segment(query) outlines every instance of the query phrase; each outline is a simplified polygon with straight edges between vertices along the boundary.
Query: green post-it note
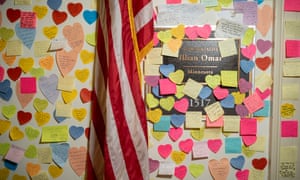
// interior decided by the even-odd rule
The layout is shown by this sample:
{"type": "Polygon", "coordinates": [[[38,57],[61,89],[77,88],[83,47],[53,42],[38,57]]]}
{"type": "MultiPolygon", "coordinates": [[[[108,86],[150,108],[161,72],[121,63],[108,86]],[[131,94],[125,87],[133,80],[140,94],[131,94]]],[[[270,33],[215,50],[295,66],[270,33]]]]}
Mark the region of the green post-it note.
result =
{"type": "Polygon", "coordinates": [[[63,125],[61,126],[47,126],[42,128],[42,135],[41,142],[45,143],[46,141],[47,143],[54,142],[64,142],[68,141],[68,127],[67,125],[63,125]]]}
{"type": "Polygon", "coordinates": [[[222,70],[221,73],[221,82],[222,86],[229,87],[237,87],[238,85],[238,73],[237,71],[229,70],[222,70]]]}

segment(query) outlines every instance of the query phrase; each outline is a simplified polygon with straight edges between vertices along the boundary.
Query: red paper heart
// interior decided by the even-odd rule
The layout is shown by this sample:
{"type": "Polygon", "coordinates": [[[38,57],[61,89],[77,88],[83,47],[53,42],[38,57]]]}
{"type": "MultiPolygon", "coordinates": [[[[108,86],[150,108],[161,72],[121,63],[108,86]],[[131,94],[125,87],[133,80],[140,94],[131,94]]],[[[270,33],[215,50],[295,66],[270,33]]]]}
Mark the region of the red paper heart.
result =
{"type": "Polygon", "coordinates": [[[20,18],[21,14],[21,10],[17,9],[8,8],[6,13],[9,21],[12,23],[16,21],[20,18]]]}
{"type": "Polygon", "coordinates": [[[18,111],[17,116],[18,120],[20,125],[24,125],[25,124],[31,120],[32,116],[31,112],[18,111]]]}
{"type": "Polygon", "coordinates": [[[67,14],[66,12],[62,12],[55,10],[54,10],[52,14],[52,18],[55,24],[58,25],[64,22],[67,18],[67,14]]]}
{"type": "Polygon", "coordinates": [[[252,160],[252,164],[255,169],[262,170],[266,167],[267,163],[267,159],[265,158],[262,158],[258,159],[254,159],[252,160]]]}
{"type": "Polygon", "coordinates": [[[91,101],[92,93],[93,92],[87,89],[88,88],[83,88],[82,90],[81,88],[80,94],[80,98],[82,102],[82,103],[86,103],[91,101]]]}
{"type": "Polygon", "coordinates": [[[272,62],[271,58],[267,56],[263,58],[256,58],[256,61],[255,62],[257,67],[262,70],[266,70],[272,62]]]}
{"type": "Polygon", "coordinates": [[[20,67],[17,67],[13,68],[9,68],[7,69],[7,73],[10,79],[14,81],[18,80],[22,72],[22,69],[20,67]]]}
{"type": "Polygon", "coordinates": [[[82,11],[83,7],[81,3],[69,3],[67,6],[67,8],[70,14],[74,17],[76,16],[82,11]]]}

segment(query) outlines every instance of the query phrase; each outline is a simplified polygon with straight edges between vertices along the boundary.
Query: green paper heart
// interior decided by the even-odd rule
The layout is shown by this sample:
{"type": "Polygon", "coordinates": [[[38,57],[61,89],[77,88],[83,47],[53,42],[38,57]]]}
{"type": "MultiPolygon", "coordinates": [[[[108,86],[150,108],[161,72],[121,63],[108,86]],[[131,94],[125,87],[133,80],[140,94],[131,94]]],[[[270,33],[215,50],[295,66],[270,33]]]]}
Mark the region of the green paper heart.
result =
{"type": "Polygon", "coordinates": [[[39,130],[34,128],[30,126],[27,126],[25,129],[25,133],[27,137],[29,140],[33,140],[37,138],[38,136],[39,138],[40,132],[39,130]]]}
{"type": "Polygon", "coordinates": [[[32,68],[30,72],[30,74],[38,79],[43,76],[44,76],[44,69],[42,68],[32,68]]]}
{"type": "Polygon", "coordinates": [[[0,36],[3,40],[7,41],[13,37],[14,35],[15,34],[13,29],[10,29],[5,27],[1,27],[0,30],[0,36]]]}
{"type": "Polygon", "coordinates": [[[2,109],[2,114],[8,119],[12,118],[15,114],[17,109],[16,110],[16,106],[14,105],[6,105],[8,106],[3,106],[2,109]]]}
{"type": "Polygon", "coordinates": [[[36,157],[37,155],[37,150],[36,146],[32,145],[29,145],[24,154],[24,156],[30,159],[32,159],[36,157]]]}
{"type": "Polygon", "coordinates": [[[96,44],[96,38],[95,33],[90,33],[92,34],[87,34],[85,37],[86,42],[92,46],[95,46],[96,44]]]}
{"type": "Polygon", "coordinates": [[[35,98],[33,102],[33,105],[35,109],[39,112],[41,112],[45,109],[46,109],[48,105],[48,101],[44,99],[36,98],[35,98]]]}
{"type": "Polygon", "coordinates": [[[205,168],[204,165],[200,164],[190,164],[189,166],[189,170],[192,176],[196,178],[197,178],[203,173],[205,168]]]}
{"type": "Polygon", "coordinates": [[[6,155],[6,154],[10,148],[10,144],[8,143],[0,143],[0,156],[2,156],[6,155]]]}

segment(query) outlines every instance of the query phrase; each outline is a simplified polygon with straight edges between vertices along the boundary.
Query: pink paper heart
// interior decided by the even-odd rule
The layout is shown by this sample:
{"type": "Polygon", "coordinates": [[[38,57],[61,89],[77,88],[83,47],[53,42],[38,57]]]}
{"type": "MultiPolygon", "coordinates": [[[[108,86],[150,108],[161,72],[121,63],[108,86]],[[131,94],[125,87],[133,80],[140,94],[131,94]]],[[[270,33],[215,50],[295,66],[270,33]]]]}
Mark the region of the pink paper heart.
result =
{"type": "Polygon", "coordinates": [[[251,59],[252,59],[256,52],[256,46],[254,44],[250,44],[250,45],[244,48],[242,48],[242,51],[241,49],[243,55],[248,58],[251,59]]]}
{"type": "Polygon", "coordinates": [[[222,145],[222,140],[220,139],[210,139],[207,141],[208,147],[212,152],[217,153],[221,147],[222,145]]]}
{"type": "Polygon", "coordinates": [[[158,35],[157,37],[158,32],[154,32],[153,37],[153,45],[156,46],[157,46],[159,42],[158,35]]]}
{"type": "Polygon", "coordinates": [[[257,138],[256,136],[242,136],[242,139],[245,145],[248,146],[249,146],[255,143],[257,138]]]}
{"type": "Polygon", "coordinates": [[[177,178],[183,180],[187,173],[187,167],[184,165],[180,165],[182,166],[175,167],[175,171],[174,174],[177,178]]]}
{"type": "Polygon", "coordinates": [[[181,128],[170,128],[169,132],[168,133],[169,136],[172,141],[176,141],[180,138],[183,133],[183,129],[181,128]]]}
{"type": "Polygon", "coordinates": [[[208,24],[206,24],[202,27],[198,27],[197,30],[197,34],[201,37],[205,39],[209,38],[209,37],[211,33],[211,26],[208,24]]]}
{"type": "Polygon", "coordinates": [[[261,54],[263,54],[269,50],[272,46],[272,42],[270,40],[266,40],[261,39],[257,40],[256,45],[257,43],[257,48],[261,54]]]}
{"type": "Polygon", "coordinates": [[[159,165],[159,161],[158,160],[154,160],[150,158],[149,159],[149,172],[151,173],[158,169],[159,165]]]}
{"type": "Polygon", "coordinates": [[[222,88],[218,86],[219,87],[216,87],[213,91],[214,96],[219,100],[223,99],[227,97],[229,93],[228,89],[222,88]]]}
{"type": "Polygon", "coordinates": [[[235,175],[237,179],[238,180],[248,180],[249,174],[249,170],[247,169],[243,170],[241,170],[237,171],[235,175]]]}
{"type": "Polygon", "coordinates": [[[57,52],[56,53],[56,57],[57,65],[62,75],[62,76],[66,76],[68,73],[72,71],[77,61],[78,53],[77,51],[72,50],[68,52],[64,50],[62,50],[57,52]]]}
{"type": "Polygon", "coordinates": [[[169,144],[162,145],[164,144],[158,146],[158,152],[162,158],[166,159],[168,157],[172,151],[172,146],[173,145],[169,144]]]}
{"type": "Polygon", "coordinates": [[[0,82],[4,79],[5,71],[5,70],[1,65],[0,67],[0,82]]]}
{"type": "Polygon", "coordinates": [[[185,33],[188,38],[192,40],[195,40],[198,36],[197,31],[198,27],[197,26],[193,26],[191,27],[186,27],[185,29],[185,33]]]}
{"type": "Polygon", "coordinates": [[[158,85],[158,82],[160,78],[159,76],[145,76],[144,79],[145,81],[148,85],[153,87],[158,85]]]}
{"type": "Polygon", "coordinates": [[[189,102],[187,98],[183,98],[179,100],[174,103],[174,109],[178,111],[178,112],[185,113],[186,113],[187,110],[189,106],[189,102]]]}
{"type": "Polygon", "coordinates": [[[241,93],[245,93],[249,91],[249,89],[250,91],[252,87],[252,83],[249,82],[243,78],[241,78],[238,83],[239,89],[241,93]]]}
{"type": "Polygon", "coordinates": [[[179,149],[184,152],[188,154],[192,149],[193,148],[193,144],[194,144],[192,139],[185,139],[187,140],[183,140],[179,142],[179,149]]]}
{"type": "Polygon", "coordinates": [[[261,92],[259,88],[256,88],[255,92],[260,96],[262,100],[263,100],[270,96],[271,94],[271,89],[269,88],[267,89],[263,92],[261,92]]]}
{"type": "Polygon", "coordinates": [[[28,93],[28,94],[21,93],[20,86],[20,81],[18,81],[20,80],[16,81],[16,87],[15,85],[16,90],[16,94],[17,98],[19,101],[22,107],[23,108],[24,108],[31,102],[35,95],[35,93],[30,93],[32,94],[28,93]]]}

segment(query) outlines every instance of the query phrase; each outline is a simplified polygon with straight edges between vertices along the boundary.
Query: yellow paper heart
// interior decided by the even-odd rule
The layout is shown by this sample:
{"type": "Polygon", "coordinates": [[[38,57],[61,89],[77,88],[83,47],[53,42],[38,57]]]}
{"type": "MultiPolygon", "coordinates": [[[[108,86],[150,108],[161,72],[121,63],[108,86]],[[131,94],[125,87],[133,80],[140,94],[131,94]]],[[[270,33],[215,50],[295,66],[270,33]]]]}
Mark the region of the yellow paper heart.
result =
{"type": "Polygon", "coordinates": [[[234,98],[234,103],[237,104],[242,104],[245,98],[245,93],[236,92],[232,92],[231,94],[234,98]]]}
{"type": "Polygon", "coordinates": [[[92,46],[95,46],[96,44],[96,38],[95,33],[90,33],[92,34],[87,34],[85,37],[86,42],[92,46]]]}
{"type": "Polygon", "coordinates": [[[155,98],[153,94],[149,93],[147,93],[146,96],[146,101],[149,108],[154,108],[158,106],[159,104],[159,100],[156,98],[155,98]]]}
{"type": "Polygon", "coordinates": [[[12,141],[15,141],[20,140],[24,138],[24,134],[17,126],[13,126],[10,130],[10,137],[12,141]]]}
{"type": "Polygon", "coordinates": [[[149,110],[147,113],[147,119],[152,122],[155,123],[159,122],[160,119],[162,115],[162,110],[159,108],[157,108],[153,110],[149,110]]]}
{"type": "Polygon", "coordinates": [[[80,69],[82,70],[78,69],[76,70],[75,71],[75,75],[77,79],[83,83],[89,78],[90,71],[88,70],[90,69],[80,69]]]}
{"type": "Polygon", "coordinates": [[[11,122],[7,120],[1,120],[0,118],[0,135],[4,134],[10,127],[11,126],[11,122]]]}
{"type": "Polygon", "coordinates": [[[44,110],[48,107],[48,101],[44,99],[36,98],[35,98],[33,102],[33,105],[38,112],[42,112],[44,110]]]}
{"type": "Polygon", "coordinates": [[[199,0],[189,0],[189,2],[194,4],[199,2],[197,1],[199,0]]]}
{"type": "Polygon", "coordinates": [[[82,50],[80,53],[80,57],[83,63],[83,64],[87,64],[93,62],[94,60],[95,54],[92,52],[87,51],[89,50],[82,50]]]}
{"type": "Polygon", "coordinates": [[[74,101],[77,95],[78,94],[76,89],[71,90],[73,91],[62,91],[62,92],[61,94],[63,99],[66,104],[67,104],[73,101],[73,99],[74,101]]]}
{"type": "Polygon", "coordinates": [[[172,96],[168,96],[170,97],[162,98],[160,100],[160,104],[161,108],[162,108],[167,111],[171,111],[173,107],[175,102],[175,98],[172,96]]]}
{"type": "Polygon", "coordinates": [[[175,93],[176,98],[180,99],[186,94],[183,93],[184,85],[176,85],[176,95],[175,93]]]}
{"type": "Polygon", "coordinates": [[[7,168],[4,168],[0,169],[0,179],[3,180],[1,179],[5,180],[9,178],[8,177],[10,172],[7,168]]]}
{"type": "Polygon", "coordinates": [[[12,180],[27,180],[26,176],[22,176],[17,174],[14,174],[12,178],[12,180]]]}
{"type": "Polygon", "coordinates": [[[183,39],[183,38],[185,34],[185,26],[182,24],[180,24],[176,27],[171,29],[171,31],[172,35],[178,39],[183,39]]]}
{"type": "Polygon", "coordinates": [[[34,6],[33,8],[33,12],[35,12],[38,19],[41,19],[46,16],[47,12],[48,12],[48,8],[45,6],[34,6]]]}
{"type": "Polygon", "coordinates": [[[165,137],[166,133],[166,132],[157,131],[153,131],[153,129],[151,129],[151,133],[154,138],[159,141],[163,139],[165,137]]]}
{"type": "Polygon", "coordinates": [[[19,63],[19,65],[23,72],[26,73],[30,72],[30,71],[32,68],[34,64],[34,59],[30,57],[31,58],[20,58],[19,63]]]}
{"type": "Polygon", "coordinates": [[[184,78],[184,71],[180,69],[178,70],[177,70],[174,72],[169,73],[169,78],[173,83],[177,84],[181,84],[184,78]]]}
{"type": "Polygon", "coordinates": [[[39,59],[39,64],[41,67],[42,68],[50,71],[51,70],[52,70],[54,64],[54,60],[53,56],[49,55],[50,56],[46,56],[39,59]]]}
{"type": "Polygon", "coordinates": [[[167,43],[168,46],[171,51],[175,53],[178,51],[179,51],[179,50],[182,45],[182,40],[180,39],[170,39],[167,43]]]}
{"type": "Polygon", "coordinates": [[[165,43],[167,43],[170,39],[171,41],[172,35],[171,30],[167,30],[165,31],[161,31],[157,33],[157,36],[159,40],[165,43]]]}
{"type": "Polygon", "coordinates": [[[203,139],[204,135],[204,128],[200,128],[202,129],[195,130],[191,130],[191,132],[190,133],[193,138],[194,139],[199,141],[203,139]]]}
{"type": "Polygon", "coordinates": [[[48,26],[50,27],[46,26],[43,28],[43,32],[46,37],[50,39],[52,39],[56,37],[58,31],[58,27],[56,26],[48,26]]]}
{"type": "Polygon", "coordinates": [[[35,119],[38,125],[38,126],[42,126],[46,124],[50,121],[50,114],[46,112],[36,112],[35,115],[35,119]]]}
{"type": "Polygon", "coordinates": [[[72,112],[73,118],[79,121],[81,121],[85,119],[87,112],[85,108],[80,108],[76,109],[76,108],[72,110],[72,112]]]}
{"type": "Polygon", "coordinates": [[[172,151],[171,156],[171,158],[177,165],[181,163],[185,160],[186,156],[186,154],[184,152],[180,151],[172,151]]]}
{"type": "Polygon", "coordinates": [[[50,175],[54,178],[56,178],[60,176],[63,172],[63,168],[61,168],[57,166],[51,164],[48,168],[48,171],[50,175]]]}
{"type": "Polygon", "coordinates": [[[2,39],[0,39],[0,51],[2,51],[6,46],[6,41],[2,39]]]}
{"type": "Polygon", "coordinates": [[[210,87],[213,89],[220,85],[221,79],[220,75],[216,74],[217,75],[208,75],[205,77],[205,81],[208,85],[210,87]]]}

